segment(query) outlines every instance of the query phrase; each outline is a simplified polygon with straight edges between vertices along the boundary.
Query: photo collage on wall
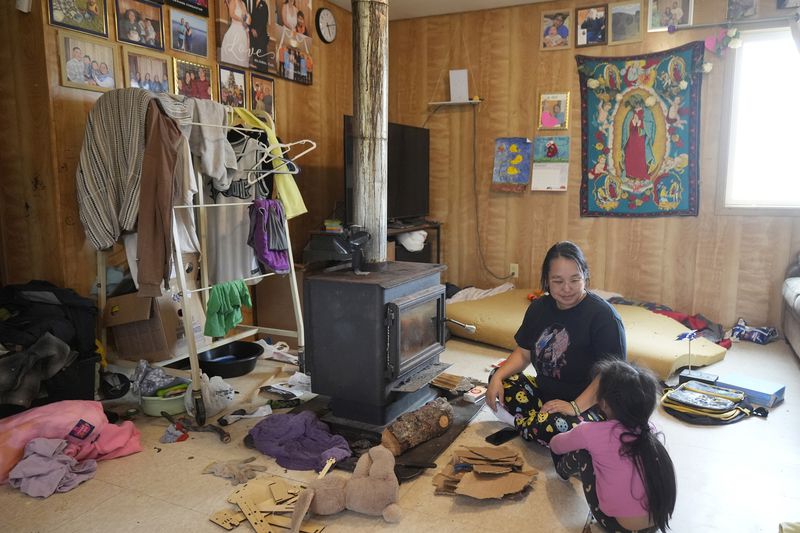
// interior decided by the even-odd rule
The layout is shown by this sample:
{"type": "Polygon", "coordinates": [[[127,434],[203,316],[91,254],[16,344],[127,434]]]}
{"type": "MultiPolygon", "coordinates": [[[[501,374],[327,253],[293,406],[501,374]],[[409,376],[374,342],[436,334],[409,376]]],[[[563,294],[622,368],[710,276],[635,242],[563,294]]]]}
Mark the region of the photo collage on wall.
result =
{"type": "Polygon", "coordinates": [[[155,93],[172,93],[204,99],[215,99],[227,105],[246,107],[259,114],[275,117],[273,74],[304,84],[311,84],[313,64],[311,56],[312,0],[218,0],[215,13],[209,13],[208,0],[47,0],[49,23],[57,28],[61,86],[101,92],[124,87],[143,88],[155,93]],[[217,30],[217,57],[209,47],[214,41],[210,32],[217,30]]]}
{"type": "Polygon", "coordinates": [[[220,63],[264,73],[275,74],[283,78],[305,84],[311,84],[313,79],[312,38],[313,15],[312,0],[223,0],[217,3],[217,55],[220,63]]]}

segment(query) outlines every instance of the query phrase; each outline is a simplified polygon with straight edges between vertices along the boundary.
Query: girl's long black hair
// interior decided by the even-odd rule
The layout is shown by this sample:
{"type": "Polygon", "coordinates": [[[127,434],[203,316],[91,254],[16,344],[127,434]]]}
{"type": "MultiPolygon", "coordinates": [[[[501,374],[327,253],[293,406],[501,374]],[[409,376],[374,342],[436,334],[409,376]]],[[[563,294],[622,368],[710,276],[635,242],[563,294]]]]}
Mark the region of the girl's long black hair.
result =
{"type": "Polygon", "coordinates": [[[663,435],[653,431],[648,421],[655,408],[660,389],[659,383],[652,372],[617,359],[609,359],[597,363],[594,368],[594,375],[599,375],[599,384],[597,394],[598,403],[610,411],[609,415],[621,423],[627,429],[621,434],[622,445],[619,453],[632,459],[643,480],[651,519],[657,528],[663,532],[667,531],[676,501],[676,481],[673,463],[665,447],[659,439],[663,435]]]}

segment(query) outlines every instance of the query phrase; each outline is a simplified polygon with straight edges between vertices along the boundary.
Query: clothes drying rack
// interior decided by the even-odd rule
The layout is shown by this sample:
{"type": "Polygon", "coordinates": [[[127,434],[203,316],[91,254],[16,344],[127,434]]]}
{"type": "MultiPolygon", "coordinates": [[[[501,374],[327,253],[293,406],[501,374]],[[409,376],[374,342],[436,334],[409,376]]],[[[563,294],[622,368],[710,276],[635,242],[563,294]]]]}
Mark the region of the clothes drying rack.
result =
{"type": "MultiPolygon", "coordinates": [[[[199,425],[204,425],[206,420],[205,406],[202,398],[201,377],[198,355],[198,348],[192,324],[193,318],[189,301],[195,295],[200,295],[204,310],[207,303],[206,292],[212,288],[208,281],[207,253],[207,219],[205,210],[209,208],[241,208],[252,205],[252,202],[234,202],[226,204],[207,204],[203,195],[202,173],[194,172],[197,184],[196,203],[189,205],[174,205],[172,222],[173,244],[173,256],[179,292],[182,320],[187,348],[187,352],[166,360],[157,362],[158,367],[188,358],[190,362],[192,386],[191,391],[196,420],[199,425]],[[176,209],[197,209],[197,228],[200,246],[200,262],[201,288],[188,289],[185,267],[179,242],[177,238],[178,230],[175,214],[176,209]]],[[[239,325],[234,328],[238,332],[204,346],[203,350],[210,350],[257,334],[278,335],[297,339],[298,360],[303,361],[305,340],[301,308],[288,223],[288,218],[284,216],[283,225],[287,242],[288,260],[290,267],[288,276],[296,326],[296,330],[290,330],[248,325],[239,325]]],[[[100,250],[97,255],[98,293],[99,316],[103,317],[103,312],[107,301],[106,252],[100,250]]],[[[193,122],[192,125],[207,126],[261,133],[263,130],[231,125],[202,124],[193,122]]],[[[276,274],[271,272],[242,279],[242,281],[256,281],[276,274]]],[[[106,329],[101,327],[101,340],[106,346],[106,329]]],[[[317,147],[313,141],[306,141],[312,144],[312,148],[306,150],[299,155],[304,155],[317,147]]]]}

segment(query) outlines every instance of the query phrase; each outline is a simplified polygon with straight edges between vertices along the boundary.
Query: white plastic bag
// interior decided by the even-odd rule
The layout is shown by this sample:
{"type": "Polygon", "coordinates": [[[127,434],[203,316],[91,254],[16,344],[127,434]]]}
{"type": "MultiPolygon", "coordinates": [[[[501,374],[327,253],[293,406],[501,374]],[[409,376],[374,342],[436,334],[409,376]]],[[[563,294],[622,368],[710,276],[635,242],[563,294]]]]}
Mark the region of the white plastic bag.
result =
{"type": "MultiPolygon", "coordinates": [[[[226,382],[219,376],[215,376],[210,379],[204,372],[201,376],[201,391],[207,419],[225,410],[232,403],[235,393],[233,387],[226,382]]],[[[185,397],[185,404],[186,410],[192,417],[196,417],[194,402],[192,398],[192,385],[190,384],[185,397]]]]}

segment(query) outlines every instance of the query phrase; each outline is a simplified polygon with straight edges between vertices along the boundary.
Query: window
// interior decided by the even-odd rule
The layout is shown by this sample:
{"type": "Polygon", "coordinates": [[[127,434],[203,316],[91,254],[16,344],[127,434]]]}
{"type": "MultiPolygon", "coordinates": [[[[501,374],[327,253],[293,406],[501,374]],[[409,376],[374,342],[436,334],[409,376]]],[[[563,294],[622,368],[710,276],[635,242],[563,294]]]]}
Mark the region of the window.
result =
{"type": "Polygon", "coordinates": [[[729,136],[727,147],[727,174],[724,178],[724,207],[738,211],[755,208],[782,211],[788,214],[800,214],[800,52],[788,28],[742,32],[743,45],[736,53],[730,97],[729,136]]]}

